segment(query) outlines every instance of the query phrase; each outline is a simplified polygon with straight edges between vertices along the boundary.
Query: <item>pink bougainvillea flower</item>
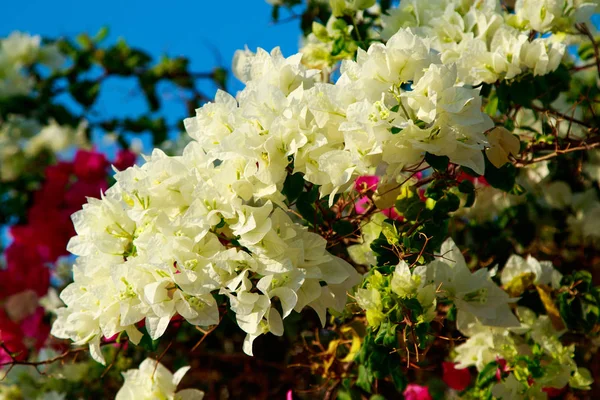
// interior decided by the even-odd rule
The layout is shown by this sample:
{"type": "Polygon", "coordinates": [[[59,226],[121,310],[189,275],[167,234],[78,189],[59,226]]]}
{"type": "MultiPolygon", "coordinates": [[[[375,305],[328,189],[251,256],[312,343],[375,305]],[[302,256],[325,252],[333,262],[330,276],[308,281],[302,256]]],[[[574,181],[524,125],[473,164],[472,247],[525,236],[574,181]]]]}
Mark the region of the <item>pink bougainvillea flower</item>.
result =
{"type": "Polygon", "coordinates": [[[40,350],[45,344],[50,333],[50,325],[44,322],[45,311],[43,307],[38,307],[35,312],[23,320],[20,324],[21,330],[26,337],[33,339],[33,344],[36,350],[40,350]]]}
{"type": "Polygon", "coordinates": [[[506,360],[502,359],[503,358],[496,357],[496,362],[498,365],[498,367],[496,371],[496,377],[497,381],[501,382],[503,375],[503,373],[506,373],[510,371],[510,369],[507,364],[506,360]]]}
{"type": "Polygon", "coordinates": [[[357,178],[355,182],[355,189],[360,192],[375,191],[379,182],[379,176],[372,176],[366,175],[357,178]]]}
{"type": "Polygon", "coordinates": [[[406,400],[432,400],[432,398],[427,387],[415,384],[408,384],[403,394],[406,400]]]}
{"type": "Polygon", "coordinates": [[[456,178],[458,182],[461,182],[465,180],[471,181],[474,185],[485,186],[489,186],[489,184],[486,179],[482,176],[476,177],[474,177],[468,174],[463,171],[461,171],[457,176],[456,178]]]}
{"type": "Polygon", "coordinates": [[[363,214],[367,212],[369,201],[368,197],[364,196],[360,198],[355,202],[355,209],[358,214],[363,214]]]}
{"type": "Polygon", "coordinates": [[[382,213],[388,217],[388,218],[400,221],[404,221],[404,217],[398,214],[398,213],[395,208],[396,207],[390,207],[390,208],[382,210],[382,213]]]}
{"type": "MultiPolygon", "coordinates": [[[[379,177],[375,176],[360,176],[355,182],[354,188],[360,193],[363,193],[371,191],[375,191],[379,182],[379,177]]],[[[362,214],[366,213],[369,207],[370,200],[368,196],[361,196],[355,203],[355,210],[358,214],[362,214]]],[[[394,207],[382,210],[382,213],[387,217],[391,219],[399,220],[403,220],[403,217],[398,214],[394,207]]]]}
{"type": "Polygon", "coordinates": [[[545,387],[541,390],[547,394],[549,398],[553,398],[558,397],[563,395],[567,389],[567,386],[562,387],[564,388],[559,388],[545,387]]]}
{"type": "Polygon", "coordinates": [[[132,166],[136,163],[137,158],[137,154],[127,149],[119,150],[113,164],[117,169],[117,170],[122,171],[132,166]]]}
{"type": "Polygon", "coordinates": [[[286,399],[287,400],[293,400],[293,395],[292,390],[290,390],[287,392],[286,399]]]}
{"type": "Polygon", "coordinates": [[[108,188],[108,184],[105,180],[95,181],[80,181],[74,182],[64,195],[64,199],[65,205],[74,211],[78,210],[87,201],[87,197],[92,197],[99,198],[101,192],[105,192],[108,188]]]}
{"type": "Polygon", "coordinates": [[[74,164],[74,171],[76,176],[80,179],[87,181],[96,181],[106,179],[107,173],[107,168],[109,164],[104,154],[98,152],[92,151],[79,150],[75,155],[74,164]]]}
{"type": "Polygon", "coordinates": [[[29,289],[33,291],[40,297],[44,296],[47,292],[50,279],[50,272],[40,258],[36,251],[22,244],[16,243],[12,243],[5,251],[6,265],[5,269],[0,270],[0,299],[4,299],[10,296],[24,291],[29,289]]]}
{"type": "Polygon", "coordinates": [[[471,381],[471,374],[467,368],[462,369],[458,369],[454,366],[457,364],[450,362],[442,362],[443,374],[443,380],[450,388],[458,391],[462,391],[468,387],[471,381]]]}
{"type": "MultiPolygon", "coordinates": [[[[10,231],[13,241],[5,250],[6,268],[0,270],[0,339],[5,347],[0,349],[0,362],[11,361],[11,354],[18,359],[26,358],[31,351],[40,349],[48,343],[50,327],[45,319],[45,309],[38,304],[38,299],[47,293],[50,283],[50,266],[61,256],[68,254],[66,247],[69,240],[75,233],[70,217],[72,213],[78,210],[87,201],[87,197],[98,197],[108,188],[107,177],[109,163],[103,154],[93,151],[78,150],[73,162],[60,162],[45,169],[45,179],[41,187],[33,196],[33,203],[27,213],[27,223],[10,227],[10,231]]],[[[133,164],[138,156],[128,151],[120,151],[115,164],[124,169],[133,164]]]]}

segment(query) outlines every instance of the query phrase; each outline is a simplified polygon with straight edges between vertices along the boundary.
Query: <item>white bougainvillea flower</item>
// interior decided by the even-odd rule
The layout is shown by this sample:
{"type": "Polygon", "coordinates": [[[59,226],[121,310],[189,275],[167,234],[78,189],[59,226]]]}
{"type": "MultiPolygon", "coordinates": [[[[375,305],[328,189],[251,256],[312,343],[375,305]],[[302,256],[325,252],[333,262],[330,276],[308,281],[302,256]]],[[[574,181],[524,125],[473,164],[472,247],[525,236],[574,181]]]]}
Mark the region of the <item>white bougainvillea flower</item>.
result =
{"type": "Polygon", "coordinates": [[[515,301],[505,292],[492,281],[487,270],[482,269],[472,273],[467,266],[463,256],[458,248],[450,238],[443,243],[436,260],[424,266],[416,267],[414,273],[420,275],[423,284],[433,284],[438,290],[438,297],[450,299],[456,306],[458,314],[465,313],[474,315],[483,325],[501,327],[519,327],[519,322],[508,305],[515,301]]]}
{"type": "Polygon", "coordinates": [[[559,288],[562,277],[561,273],[555,269],[550,261],[539,261],[530,255],[528,255],[526,259],[516,255],[512,255],[507,262],[500,274],[501,283],[504,285],[508,284],[516,278],[524,274],[530,273],[534,274],[534,279],[533,283],[538,284],[548,285],[554,288],[559,288]]]}
{"type": "Polygon", "coordinates": [[[123,385],[116,395],[116,400],[152,400],[156,399],[173,400],[202,400],[205,394],[201,391],[196,389],[186,389],[176,392],[176,387],[191,367],[182,367],[173,374],[166,367],[156,360],[148,358],[140,364],[139,369],[131,369],[122,373],[125,380],[123,385]]]}

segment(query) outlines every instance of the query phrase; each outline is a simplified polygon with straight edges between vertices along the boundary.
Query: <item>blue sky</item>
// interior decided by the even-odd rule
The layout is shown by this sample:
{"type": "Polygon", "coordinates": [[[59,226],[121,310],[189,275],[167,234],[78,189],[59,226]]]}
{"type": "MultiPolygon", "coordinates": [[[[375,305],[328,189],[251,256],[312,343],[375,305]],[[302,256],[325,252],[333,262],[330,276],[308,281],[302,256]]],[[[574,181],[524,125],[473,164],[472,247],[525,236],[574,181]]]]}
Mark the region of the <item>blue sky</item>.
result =
{"type": "MultiPolygon", "coordinates": [[[[121,36],[133,47],[138,47],[157,57],[165,53],[171,56],[187,56],[191,61],[191,69],[195,72],[208,71],[219,64],[229,70],[234,52],[247,46],[252,50],[261,47],[269,50],[279,45],[286,56],[297,52],[300,35],[299,20],[276,24],[271,23],[271,6],[263,0],[232,0],[228,1],[184,0],[161,1],[157,0],[105,0],[101,1],[79,0],[30,0],[25,3],[9,2],[2,5],[3,22],[0,26],[0,36],[6,36],[15,30],[51,37],[63,36],[74,37],[83,31],[93,35],[103,26],[108,26],[111,32],[105,43],[113,43],[121,36]]],[[[104,116],[109,115],[122,116],[138,114],[146,108],[144,98],[132,92],[133,83],[112,81],[105,84],[94,110],[104,116]]],[[[163,97],[164,114],[172,121],[185,115],[183,104],[175,95],[163,97]]],[[[243,87],[234,77],[230,77],[227,88],[234,93],[243,87]]],[[[214,97],[215,87],[210,85],[202,88],[206,95],[214,97]]]]}
{"type": "Polygon", "coordinates": [[[200,70],[209,68],[219,62],[212,53],[216,49],[228,67],[235,50],[247,45],[251,49],[258,47],[269,49],[279,45],[286,55],[297,51],[300,30],[297,21],[278,24],[271,24],[271,6],[263,0],[232,0],[228,1],[184,0],[161,1],[157,0],[107,0],[99,1],[65,0],[29,0],[26,4],[14,2],[3,4],[3,20],[0,30],[0,35],[5,36],[15,29],[47,36],[74,36],[82,32],[96,33],[102,26],[108,25],[111,33],[109,40],[122,36],[132,45],[141,47],[156,55],[167,53],[171,55],[184,55],[190,57],[194,68],[200,70]]]}

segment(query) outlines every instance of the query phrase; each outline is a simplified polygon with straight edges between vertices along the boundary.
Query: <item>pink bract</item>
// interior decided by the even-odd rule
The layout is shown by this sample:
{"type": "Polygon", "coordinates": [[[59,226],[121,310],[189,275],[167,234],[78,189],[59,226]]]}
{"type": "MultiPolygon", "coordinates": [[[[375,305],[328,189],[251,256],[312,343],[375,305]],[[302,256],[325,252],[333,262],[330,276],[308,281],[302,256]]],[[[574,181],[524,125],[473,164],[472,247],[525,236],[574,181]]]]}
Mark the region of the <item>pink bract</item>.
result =
{"type": "Polygon", "coordinates": [[[427,387],[415,384],[408,384],[403,394],[406,400],[432,400],[431,396],[427,387]]]}
{"type": "Polygon", "coordinates": [[[462,391],[468,387],[471,381],[471,374],[467,368],[461,369],[457,369],[455,363],[449,362],[442,362],[443,374],[443,381],[451,388],[458,391],[462,391]]]}

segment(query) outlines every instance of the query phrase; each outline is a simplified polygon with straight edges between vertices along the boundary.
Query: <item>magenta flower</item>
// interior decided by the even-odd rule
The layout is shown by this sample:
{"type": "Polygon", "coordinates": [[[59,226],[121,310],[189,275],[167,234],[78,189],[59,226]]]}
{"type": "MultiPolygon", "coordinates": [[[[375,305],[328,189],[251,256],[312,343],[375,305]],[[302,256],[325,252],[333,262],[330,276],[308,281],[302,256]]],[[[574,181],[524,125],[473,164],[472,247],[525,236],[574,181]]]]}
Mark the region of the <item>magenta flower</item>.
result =
{"type": "Polygon", "coordinates": [[[360,192],[375,191],[379,182],[379,176],[372,176],[366,175],[357,178],[355,182],[355,189],[360,192]]]}
{"type": "Polygon", "coordinates": [[[136,163],[137,158],[137,154],[127,149],[123,149],[118,152],[115,160],[113,164],[120,172],[132,166],[136,163]]]}
{"type": "MultiPolygon", "coordinates": [[[[379,182],[379,177],[375,176],[360,176],[355,182],[355,189],[360,193],[365,193],[371,191],[375,191],[379,182]]],[[[368,196],[361,196],[355,203],[355,209],[358,214],[363,214],[367,212],[370,201],[368,196]]],[[[394,207],[382,210],[382,213],[387,217],[391,219],[397,220],[401,220],[404,218],[398,214],[394,207]]]]}
{"type": "Polygon", "coordinates": [[[429,392],[427,387],[415,384],[409,384],[406,388],[403,394],[406,400],[433,400],[429,392]]]}
{"type": "Polygon", "coordinates": [[[467,368],[461,369],[457,369],[455,363],[449,362],[442,362],[443,372],[443,381],[451,388],[458,391],[462,391],[468,387],[471,381],[471,374],[467,368]]]}

